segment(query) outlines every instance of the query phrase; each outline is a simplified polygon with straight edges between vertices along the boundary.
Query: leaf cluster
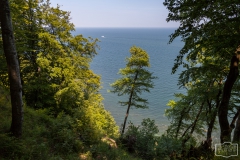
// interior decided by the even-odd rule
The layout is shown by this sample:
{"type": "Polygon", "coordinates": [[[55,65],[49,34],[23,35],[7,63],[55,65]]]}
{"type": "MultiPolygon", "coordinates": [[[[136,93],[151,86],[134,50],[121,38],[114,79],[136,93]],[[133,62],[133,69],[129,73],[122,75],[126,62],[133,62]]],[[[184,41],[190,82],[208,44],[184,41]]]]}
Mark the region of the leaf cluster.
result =
{"type": "Polygon", "coordinates": [[[235,52],[240,43],[239,38],[238,39],[240,32],[239,28],[239,24],[240,16],[239,18],[240,5],[238,1],[233,0],[229,1],[221,1],[215,0],[211,1],[187,0],[183,1],[169,0],[165,0],[164,4],[169,11],[167,21],[176,21],[180,22],[180,26],[178,28],[170,37],[170,42],[172,42],[176,37],[181,36],[182,40],[185,43],[179,54],[175,60],[175,64],[172,71],[175,72],[179,65],[185,64],[183,60],[185,53],[192,60],[196,60],[196,57],[199,52],[201,54],[203,49],[206,50],[207,55],[215,58],[218,57],[228,60],[235,52]]]}
{"type": "MultiPolygon", "coordinates": [[[[180,51],[175,61],[174,67],[172,69],[172,73],[175,73],[178,67],[181,65],[187,70],[182,71],[179,77],[179,81],[178,85],[187,89],[187,95],[177,95],[178,101],[172,101],[168,104],[172,107],[166,111],[167,114],[173,121],[168,131],[178,137],[179,132],[181,132],[180,136],[191,132],[191,128],[194,134],[196,128],[201,128],[201,125],[209,126],[216,116],[220,101],[221,92],[229,70],[229,61],[233,55],[238,54],[236,50],[238,49],[240,42],[238,38],[240,34],[239,23],[240,18],[239,15],[240,3],[234,0],[230,1],[224,1],[212,0],[214,1],[188,0],[181,1],[175,0],[165,0],[164,4],[169,11],[167,21],[173,21],[180,22],[180,26],[176,29],[174,33],[170,35],[170,44],[176,37],[180,37],[184,44],[183,48],[180,51]],[[190,127],[201,124],[199,127],[190,127]],[[198,120],[196,121],[196,116],[198,120]]],[[[237,108],[235,104],[237,97],[231,99],[229,109],[232,113],[237,108]]],[[[212,129],[208,129],[207,132],[210,133],[212,129]]],[[[238,91],[234,89],[233,93],[238,91]]]]}
{"type": "MultiPolygon", "coordinates": [[[[114,137],[118,137],[118,128],[111,114],[105,110],[102,102],[103,98],[99,92],[101,78],[90,69],[90,63],[97,54],[98,44],[98,39],[86,38],[81,35],[73,35],[74,26],[70,21],[70,12],[62,11],[60,6],[52,7],[49,0],[11,0],[11,11],[13,19],[14,34],[16,43],[21,73],[21,79],[23,87],[23,95],[26,106],[35,110],[40,111],[44,110],[43,115],[51,117],[51,123],[46,121],[49,128],[52,128],[51,133],[42,131],[45,127],[39,128],[42,134],[47,134],[52,140],[50,146],[51,149],[57,152],[77,151],[75,143],[84,143],[85,146],[89,146],[100,141],[102,135],[107,135],[114,137]],[[52,122],[53,118],[57,118],[56,122],[52,122]]],[[[6,64],[2,49],[1,36],[0,37],[0,86],[4,88],[9,89],[6,64]]],[[[38,117],[34,123],[40,123],[38,117]]],[[[32,119],[35,119],[33,115],[32,119]]]]}
{"type": "Polygon", "coordinates": [[[127,95],[131,96],[131,101],[127,100],[129,101],[119,102],[124,106],[129,105],[134,106],[137,108],[147,108],[147,99],[141,98],[140,95],[144,92],[150,92],[150,90],[149,89],[154,87],[152,80],[157,78],[151,75],[154,73],[150,73],[145,67],[149,67],[149,57],[146,51],[145,51],[138,47],[133,46],[130,50],[131,57],[127,58],[126,57],[127,65],[126,63],[126,68],[120,69],[119,73],[123,77],[117,80],[112,84],[111,85],[113,89],[111,92],[116,93],[118,93],[118,96],[127,95]]]}

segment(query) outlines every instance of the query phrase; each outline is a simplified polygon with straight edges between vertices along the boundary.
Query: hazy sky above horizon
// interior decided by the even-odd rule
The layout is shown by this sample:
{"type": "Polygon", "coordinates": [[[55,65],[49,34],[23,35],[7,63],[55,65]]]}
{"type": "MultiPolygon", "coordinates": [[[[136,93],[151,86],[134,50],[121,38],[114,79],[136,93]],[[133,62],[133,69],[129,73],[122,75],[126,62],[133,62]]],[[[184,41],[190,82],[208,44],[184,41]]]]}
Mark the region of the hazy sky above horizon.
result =
{"type": "Polygon", "coordinates": [[[70,11],[71,13],[72,23],[77,27],[137,27],[142,27],[140,28],[151,27],[163,28],[174,27],[178,27],[178,23],[171,22],[167,23],[166,20],[168,13],[168,11],[164,5],[163,7],[163,0],[50,0],[53,7],[59,4],[61,9],[65,11],[70,11]]]}

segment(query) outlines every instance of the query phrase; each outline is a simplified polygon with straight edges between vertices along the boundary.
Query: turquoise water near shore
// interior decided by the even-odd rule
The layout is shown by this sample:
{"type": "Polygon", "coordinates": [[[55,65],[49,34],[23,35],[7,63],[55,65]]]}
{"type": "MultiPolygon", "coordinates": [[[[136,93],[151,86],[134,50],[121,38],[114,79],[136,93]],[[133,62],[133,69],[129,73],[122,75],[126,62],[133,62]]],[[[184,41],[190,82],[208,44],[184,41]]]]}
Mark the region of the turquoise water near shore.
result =
{"type": "Polygon", "coordinates": [[[120,127],[123,122],[126,110],[126,107],[122,106],[117,102],[120,100],[124,100],[128,97],[119,97],[115,94],[106,91],[111,89],[109,84],[113,82],[121,76],[117,74],[120,68],[124,68],[126,64],[125,59],[130,56],[129,48],[134,45],[143,49],[146,50],[150,57],[150,61],[151,67],[148,69],[155,74],[152,75],[159,77],[154,82],[155,86],[150,93],[145,93],[141,95],[149,100],[149,109],[136,109],[134,108],[130,109],[130,114],[127,121],[131,121],[138,126],[142,121],[143,118],[149,118],[154,119],[159,128],[161,134],[165,131],[170,122],[164,115],[164,110],[169,107],[166,106],[169,100],[174,99],[174,93],[185,92],[177,86],[178,80],[178,75],[182,69],[180,68],[178,72],[174,74],[171,74],[171,70],[175,59],[183,45],[179,38],[172,43],[168,44],[170,34],[174,32],[174,29],[170,28],[77,28],[74,34],[81,34],[86,37],[98,38],[101,42],[98,43],[100,50],[98,50],[98,54],[93,60],[91,64],[91,69],[97,74],[101,75],[102,87],[100,92],[104,98],[103,102],[106,109],[111,112],[117,123],[120,127]]]}

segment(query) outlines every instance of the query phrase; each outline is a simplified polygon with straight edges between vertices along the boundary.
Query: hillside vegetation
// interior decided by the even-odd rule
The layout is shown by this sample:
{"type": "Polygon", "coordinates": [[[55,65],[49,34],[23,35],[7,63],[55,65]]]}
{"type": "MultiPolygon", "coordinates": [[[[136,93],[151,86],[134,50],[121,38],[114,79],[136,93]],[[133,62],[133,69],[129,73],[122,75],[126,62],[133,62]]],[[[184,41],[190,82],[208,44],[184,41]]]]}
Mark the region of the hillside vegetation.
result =
{"type": "MultiPolygon", "coordinates": [[[[240,139],[239,79],[240,41],[240,32],[239,28],[240,16],[240,5],[238,1],[231,0],[227,1],[213,1],[209,2],[187,0],[183,1],[165,0],[164,4],[169,11],[167,21],[177,21],[181,24],[170,37],[170,44],[175,38],[180,36],[184,44],[175,61],[172,71],[174,74],[180,65],[184,68],[179,77],[179,86],[187,90],[186,94],[175,94],[177,100],[170,100],[165,114],[171,122],[165,134],[159,136],[159,131],[154,121],[146,117],[138,127],[130,122],[126,125],[130,107],[147,108],[147,99],[140,96],[143,91],[149,92],[154,86],[151,80],[156,78],[146,69],[150,64],[148,54],[139,47],[132,47],[127,62],[126,68],[120,70],[121,78],[112,84],[113,92],[121,96],[127,94],[130,98],[120,104],[128,106],[123,128],[120,136],[120,130],[111,114],[105,109],[102,102],[103,98],[99,91],[101,87],[101,77],[90,70],[90,64],[96,55],[99,48],[98,39],[86,38],[81,35],[72,35],[75,29],[70,20],[70,12],[61,10],[60,6],[52,7],[49,0],[10,0],[11,15],[7,5],[9,0],[1,0],[0,5],[1,34],[0,39],[0,159],[28,160],[65,159],[73,160],[78,159],[130,160],[139,159],[153,160],[168,159],[222,159],[223,157],[215,155],[212,140],[213,129],[219,131],[221,143],[228,142],[239,143],[240,139]],[[18,81],[20,85],[12,87],[14,77],[20,77],[18,81]],[[18,96],[12,92],[19,92],[20,104],[13,100],[18,96]],[[198,135],[206,138],[202,143],[197,140],[198,135]],[[14,46],[12,50],[6,49],[9,45],[14,46]],[[10,39],[12,43],[6,43],[6,37],[10,39]],[[17,65],[10,65],[14,59],[17,65]],[[14,68],[20,69],[14,75],[14,68]],[[13,59],[8,59],[9,54],[13,59]],[[5,27],[10,25],[10,29],[5,27]]],[[[231,152],[227,149],[233,145],[223,145],[218,154],[226,157],[231,155],[230,159],[239,159],[240,156],[232,156],[238,148],[231,152]]]]}

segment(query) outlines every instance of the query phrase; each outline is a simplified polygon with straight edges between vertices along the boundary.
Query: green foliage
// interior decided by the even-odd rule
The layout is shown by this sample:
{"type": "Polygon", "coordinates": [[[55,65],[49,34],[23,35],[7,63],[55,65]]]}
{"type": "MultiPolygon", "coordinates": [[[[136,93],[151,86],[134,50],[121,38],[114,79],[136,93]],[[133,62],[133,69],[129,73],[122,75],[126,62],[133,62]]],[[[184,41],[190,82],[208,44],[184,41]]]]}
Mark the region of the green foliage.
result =
{"type": "MultiPolygon", "coordinates": [[[[118,128],[112,116],[104,108],[102,103],[103,97],[99,94],[100,84],[100,76],[95,74],[90,68],[90,63],[96,54],[97,43],[98,39],[85,38],[81,35],[73,36],[71,32],[74,31],[74,26],[70,21],[70,13],[65,11],[61,10],[59,6],[51,8],[49,0],[39,1],[34,0],[26,1],[15,0],[11,2],[15,32],[15,36],[19,57],[24,96],[27,106],[36,109],[46,109],[46,113],[59,119],[63,116],[68,122],[70,126],[74,126],[74,132],[82,136],[85,135],[89,144],[95,142],[105,134],[116,137],[118,134],[118,128]],[[75,118],[66,118],[69,116],[75,118]]],[[[61,126],[67,130],[58,133],[59,137],[70,134],[71,127],[67,126],[61,126]]],[[[6,72],[2,66],[0,70],[6,72]]],[[[1,74],[3,80],[5,74],[1,74]]],[[[6,87],[9,85],[3,83],[6,87]]],[[[62,127],[57,125],[57,128],[62,127]]]]}
{"type": "MultiPolygon", "coordinates": [[[[10,120],[11,118],[9,105],[0,108],[1,113],[0,120],[0,132],[1,130],[0,139],[0,158],[11,159],[48,159],[60,157],[67,159],[71,157],[76,157],[72,159],[77,159],[79,153],[84,152],[87,150],[90,150],[90,145],[98,145],[99,142],[103,135],[109,135],[113,137],[118,137],[118,128],[116,127],[114,119],[110,115],[104,108],[90,108],[88,109],[97,112],[91,114],[93,115],[88,115],[91,122],[84,124],[86,125],[79,126],[79,122],[88,119],[86,118],[78,116],[80,112],[73,117],[70,116],[63,113],[59,114],[56,118],[49,115],[48,110],[44,109],[34,110],[28,107],[24,107],[24,117],[23,134],[22,139],[16,139],[12,137],[7,134],[10,120]],[[86,136],[85,137],[81,137],[80,133],[86,136]]],[[[4,104],[3,103],[2,99],[0,104],[4,104]]],[[[120,154],[116,155],[120,157],[120,154]]]]}
{"type": "Polygon", "coordinates": [[[53,137],[50,142],[50,145],[54,152],[61,153],[65,153],[67,154],[77,152],[81,150],[81,147],[83,147],[83,145],[79,138],[78,138],[76,133],[74,131],[74,127],[73,129],[74,122],[72,118],[67,115],[62,115],[64,114],[60,115],[57,118],[58,121],[54,121],[52,125],[51,126],[51,131],[49,136],[52,137],[53,137]]]}
{"type": "Polygon", "coordinates": [[[207,107],[206,105],[200,106],[203,104],[201,104],[203,100],[196,98],[200,98],[195,94],[191,94],[191,93],[187,95],[179,94],[175,94],[176,97],[180,99],[177,101],[170,100],[168,104],[167,105],[171,107],[170,109],[166,109],[165,114],[170,120],[171,118],[171,124],[168,128],[167,132],[168,134],[173,136],[174,137],[179,138],[183,136],[187,136],[188,134],[193,135],[191,134],[196,133],[202,135],[203,135],[204,130],[203,129],[201,130],[204,126],[206,118],[205,120],[206,113],[202,108],[202,110],[199,108],[207,107]],[[202,116],[198,117],[197,116],[200,111],[202,116]],[[194,132],[190,132],[193,128],[194,132]]]}
{"type": "MultiPolygon", "coordinates": [[[[74,25],[70,21],[70,13],[65,11],[61,10],[59,6],[51,8],[49,0],[39,1],[33,0],[27,1],[13,0],[11,2],[13,22],[16,42],[20,65],[23,88],[23,92],[27,105],[33,108],[38,109],[47,108],[51,110],[51,114],[55,116],[62,112],[72,115],[75,108],[77,108],[88,103],[89,97],[99,93],[97,93],[100,87],[100,77],[92,72],[89,67],[93,57],[98,53],[96,51],[98,39],[85,38],[81,35],[73,36],[71,32],[74,31],[74,25]]],[[[5,62],[3,62],[0,69],[2,84],[8,87],[6,72],[5,62]]],[[[94,96],[98,99],[102,98],[99,96],[94,96]]]]}
{"type": "Polygon", "coordinates": [[[3,86],[1,85],[5,86],[9,86],[8,76],[7,71],[7,65],[5,56],[3,52],[2,43],[1,38],[0,41],[0,85],[3,86]]]}
{"type": "MultiPolygon", "coordinates": [[[[140,126],[136,126],[131,123],[130,124],[127,129],[126,133],[125,133],[123,138],[127,139],[127,137],[134,137],[136,140],[134,144],[133,143],[134,154],[138,157],[149,160],[158,159],[168,159],[173,152],[180,155],[182,150],[182,140],[178,138],[170,137],[172,136],[164,135],[158,136],[159,132],[158,128],[155,124],[155,121],[148,118],[149,119],[143,119],[143,120],[140,126]]],[[[189,144],[187,144],[187,148],[190,148],[189,144]]]]}
{"type": "MultiPolygon", "coordinates": [[[[4,111],[6,110],[10,110],[8,108],[11,104],[11,99],[9,93],[9,92],[6,87],[5,87],[1,85],[0,86],[0,109],[4,111]]],[[[3,133],[9,130],[9,126],[11,125],[11,121],[8,121],[11,116],[11,112],[2,112],[0,115],[0,120],[2,121],[1,126],[0,133],[3,133]]]]}
{"type": "Polygon", "coordinates": [[[65,151],[62,153],[68,153],[69,155],[73,155],[77,153],[74,149],[77,148],[80,152],[78,141],[75,134],[70,131],[73,129],[66,128],[70,134],[66,135],[66,131],[64,134],[64,137],[59,138],[59,133],[63,132],[59,126],[61,123],[61,126],[63,122],[70,124],[67,118],[63,120],[60,118],[53,118],[47,115],[47,111],[41,110],[35,111],[29,108],[24,107],[24,113],[23,134],[21,139],[17,139],[8,134],[9,129],[5,128],[7,123],[9,128],[9,122],[11,122],[11,115],[9,114],[11,110],[10,105],[4,107],[0,107],[1,115],[5,115],[0,117],[0,149],[0,159],[45,159],[50,159],[58,156],[63,158],[67,155],[62,154],[58,150],[65,151]],[[71,139],[71,146],[66,147],[62,144],[70,144],[71,139]],[[57,139],[62,141],[54,141],[57,139]],[[54,146],[60,146],[58,148],[54,146]]]}
{"type": "Polygon", "coordinates": [[[149,119],[143,119],[141,126],[134,126],[131,122],[130,124],[125,135],[126,136],[130,135],[135,137],[136,138],[136,142],[134,145],[134,149],[136,154],[140,157],[144,159],[154,159],[155,155],[156,140],[155,136],[159,131],[156,125],[155,126],[155,121],[148,118],[149,119]]]}
{"type": "Polygon", "coordinates": [[[235,52],[239,45],[239,16],[237,16],[239,12],[239,1],[216,1],[208,2],[187,0],[185,1],[167,0],[163,3],[169,11],[167,21],[176,21],[180,22],[180,25],[171,36],[170,42],[172,42],[176,37],[180,36],[185,43],[179,54],[176,59],[176,62],[173,68],[173,72],[175,72],[179,65],[184,64],[184,55],[187,54],[187,57],[193,61],[197,60],[196,56],[204,50],[211,57],[219,60],[223,60],[228,61],[235,52]]]}
{"type": "Polygon", "coordinates": [[[230,101],[226,100],[230,97],[231,93],[238,93],[237,83],[232,90],[230,86],[225,87],[227,90],[223,90],[223,84],[230,85],[229,83],[225,83],[230,76],[228,76],[229,70],[229,61],[233,55],[238,55],[237,51],[240,43],[239,38],[239,17],[237,16],[239,11],[239,1],[220,1],[204,2],[187,0],[185,1],[167,0],[163,3],[169,11],[167,21],[176,21],[180,22],[180,26],[176,29],[174,33],[170,35],[170,44],[175,38],[180,36],[184,44],[175,60],[175,64],[171,72],[175,73],[178,67],[182,65],[186,70],[182,71],[179,77],[179,81],[178,85],[187,89],[187,95],[175,96],[182,99],[175,104],[171,103],[171,109],[166,110],[166,114],[172,119],[172,123],[168,129],[168,133],[172,135],[175,134],[175,137],[190,135],[193,133],[201,134],[202,125],[208,128],[207,133],[207,139],[211,138],[211,134],[215,121],[217,115],[218,115],[221,128],[221,134],[230,127],[228,120],[230,114],[235,114],[238,109],[236,105],[238,101],[234,94],[230,101]],[[229,91],[229,95],[227,96],[227,91],[229,91]],[[189,119],[189,114],[191,115],[189,119]]]}
{"type": "Polygon", "coordinates": [[[119,101],[119,103],[123,106],[128,106],[121,133],[122,134],[124,133],[125,127],[129,112],[130,107],[133,106],[137,108],[148,108],[147,103],[148,105],[148,100],[139,96],[144,92],[150,92],[149,88],[153,88],[153,84],[152,80],[156,78],[157,77],[152,76],[152,73],[151,73],[145,68],[150,66],[148,53],[142,49],[138,47],[132,46],[130,50],[131,57],[126,58],[127,64],[126,63],[126,68],[120,69],[119,74],[121,74],[123,78],[118,79],[110,86],[114,89],[109,92],[118,93],[118,96],[127,95],[130,97],[127,101],[119,101]]]}
{"type": "Polygon", "coordinates": [[[95,159],[99,159],[116,160],[136,160],[140,158],[138,158],[128,154],[127,152],[120,148],[119,149],[115,148],[111,148],[106,142],[100,142],[100,143],[93,145],[91,149],[92,157],[95,159]]]}
{"type": "Polygon", "coordinates": [[[189,82],[186,88],[188,89],[186,94],[175,94],[176,100],[170,100],[167,105],[171,108],[165,110],[165,115],[171,120],[171,124],[168,127],[167,132],[168,136],[176,138],[182,138],[183,147],[187,141],[194,136],[206,137],[207,140],[211,139],[213,130],[216,129],[216,122],[217,110],[219,106],[220,100],[220,93],[221,95],[220,85],[214,81],[208,85],[203,79],[202,83],[200,80],[198,81],[189,82]]]}
{"type": "Polygon", "coordinates": [[[106,135],[110,136],[114,138],[118,137],[119,133],[118,127],[117,127],[115,122],[110,113],[106,111],[103,107],[99,106],[98,107],[90,106],[88,107],[84,107],[79,109],[74,116],[75,120],[74,124],[75,128],[75,131],[83,142],[88,145],[96,143],[100,141],[102,137],[106,135]]]}
{"type": "Polygon", "coordinates": [[[7,134],[0,134],[0,143],[1,141],[0,150],[0,158],[6,158],[13,159],[18,157],[19,158],[24,154],[23,145],[23,143],[17,139],[7,134]]]}
{"type": "Polygon", "coordinates": [[[162,135],[161,137],[157,138],[156,145],[157,143],[156,150],[156,157],[159,157],[159,159],[163,159],[167,157],[171,157],[170,156],[174,151],[177,156],[177,154],[180,155],[182,150],[182,144],[181,139],[177,139],[169,136],[167,135],[162,135]]]}
{"type": "Polygon", "coordinates": [[[149,92],[149,88],[153,88],[153,84],[152,80],[156,78],[157,77],[152,76],[152,73],[151,73],[145,68],[150,66],[149,59],[149,57],[146,51],[145,51],[140,48],[134,46],[130,48],[131,57],[130,57],[126,59],[127,65],[126,63],[126,68],[120,69],[119,73],[123,77],[117,80],[112,84],[111,85],[113,89],[111,92],[116,93],[118,93],[118,96],[127,95],[131,96],[131,101],[118,102],[120,103],[124,106],[128,105],[133,106],[137,108],[148,108],[147,105],[147,99],[142,98],[138,95],[141,95],[143,91],[144,92],[149,92]]]}
{"type": "MultiPolygon", "coordinates": [[[[92,137],[91,132],[92,131],[96,133],[99,132],[98,138],[102,138],[100,133],[113,135],[111,128],[111,124],[105,124],[106,128],[99,129],[97,125],[93,125],[89,126],[85,125],[80,127],[76,125],[77,123],[76,117],[71,117],[65,114],[60,114],[56,117],[49,116],[48,110],[44,109],[34,110],[28,107],[24,107],[24,118],[23,135],[21,139],[16,139],[7,133],[8,126],[6,129],[7,124],[9,125],[11,118],[9,105],[5,106],[6,107],[1,106],[0,109],[1,114],[0,117],[0,159],[37,159],[41,160],[52,159],[67,159],[71,160],[78,159],[84,154],[81,153],[89,153],[87,157],[90,159],[95,158],[98,156],[103,158],[106,157],[110,159],[129,159],[129,160],[138,158],[134,158],[125,151],[120,148],[115,148],[109,149],[109,145],[105,142],[100,141],[100,139],[94,141],[94,137],[92,137]],[[79,130],[84,130],[84,126],[89,131],[84,133],[89,134],[89,138],[87,135],[84,137],[88,139],[88,144],[86,142],[79,134],[79,130]],[[110,129],[105,129],[108,127],[110,129]]],[[[103,112],[105,111],[102,107],[102,114],[108,118],[109,114],[103,112]]],[[[112,118],[112,126],[116,127],[114,122],[112,118]]],[[[0,104],[3,104],[1,99],[0,104]]],[[[90,117],[93,119],[95,117],[90,117]]]]}
{"type": "MultiPolygon", "coordinates": [[[[176,21],[180,22],[180,25],[170,37],[170,44],[176,37],[180,36],[184,44],[175,60],[175,64],[172,70],[173,74],[181,64],[186,70],[181,73],[179,77],[179,83],[180,87],[184,87],[188,90],[187,95],[175,96],[182,99],[169,105],[173,108],[166,110],[168,116],[172,119],[172,123],[168,130],[170,134],[175,134],[175,136],[184,136],[193,133],[201,134],[202,125],[208,127],[207,134],[207,139],[211,138],[211,134],[220,104],[222,95],[223,85],[227,78],[227,75],[229,71],[229,60],[233,55],[237,54],[236,50],[239,45],[239,19],[238,15],[239,9],[239,2],[235,1],[220,1],[204,2],[187,0],[185,1],[167,0],[163,3],[169,11],[167,21],[176,21]]],[[[221,108],[220,114],[224,110],[228,111],[218,119],[228,119],[227,114],[237,113],[233,110],[237,110],[236,103],[236,98],[231,98],[229,108],[227,104],[225,109],[221,108]]],[[[229,126],[225,125],[227,129],[229,126]]]]}
{"type": "MultiPolygon", "coordinates": [[[[85,38],[81,35],[73,36],[74,26],[70,21],[70,13],[62,10],[58,7],[51,7],[49,0],[37,1],[39,0],[11,0],[11,6],[15,37],[20,65],[23,90],[23,94],[25,101],[23,131],[23,136],[22,140],[17,140],[16,144],[22,149],[15,148],[11,142],[9,146],[2,146],[1,150],[8,150],[7,154],[1,155],[5,158],[10,159],[14,156],[20,159],[77,159],[78,153],[88,151],[90,146],[99,142],[103,136],[107,135],[115,138],[119,136],[118,128],[111,114],[105,110],[102,103],[103,97],[99,94],[100,84],[100,76],[95,74],[90,68],[90,63],[96,54],[97,45],[98,39],[85,38]]],[[[9,89],[6,64],[3,54],[2,47],[2,43],[0,43],[0,88],[1,86],[0,95],[1,95],[0,102],[1,109],[5,109],[5,112],[0,114],[1,122],[0,133],[7,132],[11,121],[11,112],[8,107],[9,101],[8,91],[9,89]]],[[[5,137],[9,135],[1,134],[1,139],[7,138],[4,144],[8,144],[8,141],[16,141],[5,137]]],[[[0,35],[0,42],[2,41],[0,35]]]]}

